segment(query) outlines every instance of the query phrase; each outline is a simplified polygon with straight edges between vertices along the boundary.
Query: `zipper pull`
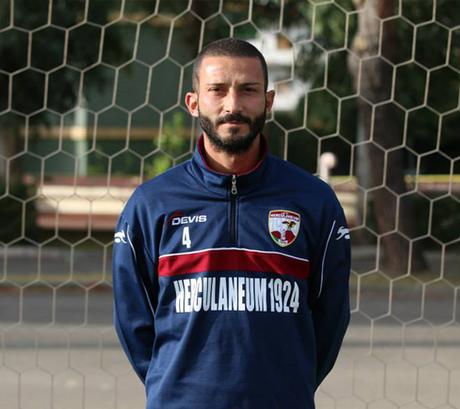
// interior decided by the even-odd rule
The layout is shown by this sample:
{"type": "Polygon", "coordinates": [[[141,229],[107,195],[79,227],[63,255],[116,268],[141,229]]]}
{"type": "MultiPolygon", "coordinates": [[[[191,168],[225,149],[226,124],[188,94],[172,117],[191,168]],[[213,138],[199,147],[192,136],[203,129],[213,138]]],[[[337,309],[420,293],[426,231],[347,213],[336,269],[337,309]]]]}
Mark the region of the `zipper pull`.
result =
{"type": "Polygon", "coordinates": [[[236,175],[235,174],[232,175],[232,179],[231,194],[233,195],[237,195],[236,177],[236,175]]]}

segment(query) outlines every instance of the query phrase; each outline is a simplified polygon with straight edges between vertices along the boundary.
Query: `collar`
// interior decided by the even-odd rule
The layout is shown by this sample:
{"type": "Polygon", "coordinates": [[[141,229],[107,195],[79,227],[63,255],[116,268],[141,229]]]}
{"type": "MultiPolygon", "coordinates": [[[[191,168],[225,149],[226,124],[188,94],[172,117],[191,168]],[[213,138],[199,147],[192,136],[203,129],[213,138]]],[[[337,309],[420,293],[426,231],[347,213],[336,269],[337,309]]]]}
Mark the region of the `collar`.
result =
{"type": "MultiPolygon", "coordinates": [[[[191,160],[191,169],[194,176],[210,190],[217,193],[223,193],[227,194],[230,191],[233,175],[212,170],[206,161],[204,153],[204,138],[202,134],[199,139],[193,156],[191,160]]],[[[264,179],[265,172],[267,171],[268,165],[267,157],[268,155],[268,144],[265,136],[261,135],[260,158],[256,165],[250,170],[242,174],[236,175],[236,180],[238,195],[247,193],[259,186],[264,179]]]]}

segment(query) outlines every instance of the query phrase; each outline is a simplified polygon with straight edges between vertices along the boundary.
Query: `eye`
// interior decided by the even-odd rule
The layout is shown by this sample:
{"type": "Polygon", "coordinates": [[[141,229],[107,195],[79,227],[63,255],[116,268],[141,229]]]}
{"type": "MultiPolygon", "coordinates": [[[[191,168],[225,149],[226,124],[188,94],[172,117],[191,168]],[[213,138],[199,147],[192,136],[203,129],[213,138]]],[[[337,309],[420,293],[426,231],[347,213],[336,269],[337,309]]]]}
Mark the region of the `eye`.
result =
{"type": "Polygon", "coordinates": [[[223,91],[223,88],[219,86],[212,86],[208,88],[208,92],[217,93],[219,93],[223,91]]]}

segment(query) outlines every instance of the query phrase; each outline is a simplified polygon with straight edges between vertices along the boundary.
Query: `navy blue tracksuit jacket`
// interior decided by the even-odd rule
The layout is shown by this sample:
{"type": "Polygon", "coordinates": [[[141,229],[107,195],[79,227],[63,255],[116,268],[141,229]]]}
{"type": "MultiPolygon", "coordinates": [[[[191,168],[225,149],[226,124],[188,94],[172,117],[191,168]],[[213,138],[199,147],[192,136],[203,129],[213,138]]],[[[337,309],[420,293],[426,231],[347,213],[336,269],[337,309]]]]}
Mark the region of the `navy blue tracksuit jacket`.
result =
{"type": "Polygon", "coordinates": [[[257,167],[243,175],[226,175],[212,171],[203,159],[201,139],[192,159],[139,186],[127,203],[119,219],[114,241],[113,272],[115,306],[114,321],[121,343],[134,369],[147,388],[147,409],[313,409],[315,390],[334,365],[349,319],[348,281],[350,266],[350,238],[341,206],[331,188],[325,183],[293,165],[265,152],[257,167]]]}

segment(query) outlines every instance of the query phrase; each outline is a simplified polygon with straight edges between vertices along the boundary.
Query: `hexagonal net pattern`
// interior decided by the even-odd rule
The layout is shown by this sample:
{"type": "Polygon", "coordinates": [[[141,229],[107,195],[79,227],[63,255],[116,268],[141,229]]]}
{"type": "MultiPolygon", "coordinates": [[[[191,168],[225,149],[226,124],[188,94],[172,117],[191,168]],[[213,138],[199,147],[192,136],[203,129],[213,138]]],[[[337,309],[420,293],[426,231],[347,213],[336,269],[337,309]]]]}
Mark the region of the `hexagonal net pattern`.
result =
{"type": "Polygon", "coordinates": [[[457,0],[155,0],[98,0],[31,2],[12,0],[3,3],[0,18],[0,233],[0,408],[128,408],[144,406],[143,390],[120,349],[111,324],[111,252],[115,220],[136,185],[191,157],[199,130],[184,106],[184,96],[192,87],[192,65],[197,52],[210,41],[229,36],[250,40],[265,55],[269,68],[269,87],[276,90],[274,110],[268,114],[265,132],[272,152],[327,180],[333,186],[345,210],[352,236],[352,267],[350,289],[353,317],[336,366],[316,394],[317,408],[460,408],[459,300],[460,230],[460,107],[460,8],[457,0]]]}

